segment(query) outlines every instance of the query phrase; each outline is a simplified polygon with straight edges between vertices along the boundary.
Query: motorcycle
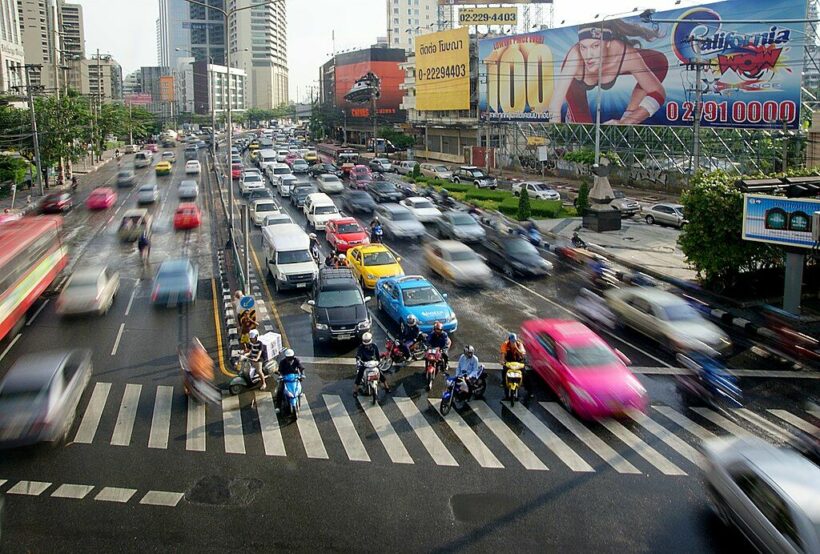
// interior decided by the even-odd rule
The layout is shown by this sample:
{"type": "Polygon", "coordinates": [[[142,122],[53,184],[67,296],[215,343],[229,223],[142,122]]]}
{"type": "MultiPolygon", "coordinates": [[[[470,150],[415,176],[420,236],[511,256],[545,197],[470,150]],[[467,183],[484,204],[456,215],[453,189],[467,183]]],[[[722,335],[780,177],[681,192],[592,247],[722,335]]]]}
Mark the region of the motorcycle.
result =
{"type": "MultiPolygon", "coordinates": [[[[399,339],[395,339],[387,338],[385,345],[385,350],[382,354],[379,363],[379,367],[381,371],[389,371],[393,365],[403,365],[408,362],[401,347],[401,343],[399,339]]],[[[423,338],[419,338],[410,345],[409,348],[411,355],[411,360],[416,361],[421,360],[424,355],[424,349],[423,338]]]]}
{"type": "MultiPolygon", "coordinates": [[[[246,391],[260,389],[264,381],[260,376],[252,381],[250,375],[251,362],[246,354],[242,354],[237,362],[236,367],[237,376],[232,379],[229,383],[229,390],[231,394],[236,395],[246,391]]],[[[263,364],[262,372],[266,378],[270,375],[271,371],[275,370],[277,366],[275,359],[263,364]]]]}
{"type": "Polygon", "coordinates": [[[426,390],[430,391],[436,376],[439,371],[444,372],[445,368],[444,362],[440,348],[431,348],[433,347],[427,349],[424,355],[425,359],[425,372],[426,390]]]}
{"type": "Polygon", "coordinates": [[[297,374],[286,374],[278,377],[282,384],[282,400],[280,408],[280,413],[291,415],[294,420],[297,419],[301,406],[302,387],[301,382],[303,378],[297,374]]]}
{"type": "Polygon", "coordinates": [[[371,235],[371,243],[383,243],[383,229],[381,225],[377,225],[372,228],[371,235]]]}
{"type": "Polygon", "coordinates": [[[518,233],[521,237],[525,238],[532,244],[536,246],[540,246],[544,243],[541,235],[535,225],[532,225],[527,228],[519,228],[518,233]]]}
{"type": "Polygon", "coordinates": [[[587,245],[584,240],[580,238],[577,232],[575,232],[572,237],[571,240],[572,247],[577,248],[585,248],[588,246],[587,245]]]}
{"type": "Polygon", "coordinates": [[[379,394],[378,390],[381,373],[378,360],[370,360],[372,361],[361,362],[364,366],[364,374],[361,382],[359,386],[359,393],[364,395],[371,396],[373,405],[377,403],[379,394]]]}
{"type": "Polygon", "coordinates": [[[676,358],[684,366],[696,373],[692,375],[676,375],[676,382],[680,391],[706,402],[714,407],[720,407],[724,402],[734,406],[742,406],[742,392],[737,383],[737,379],[729,373],[723,365],[712,356],[698,351],[686,353],[677,353],[676,358]]]}
{"type": "Polygon", "coordinates": [[[445,379],[445,387],[442,397],[440,408],[441,414],[445,417],[450,410],[454,405],[458,409],[464,404],[473,398],[478,400],[482,398],[486,390],[486,379],[483,364],[480,368],[480,373],[472,381],[468,381],[467,377],[463,375],[456,375],[452,376],[446,372],[444,373],[445,379]]]}
{"type": "Polygon", "coordinates": [[[518,362],[511,361],[504,363],[507,370],[504,379],[504,384],[505,397],[509,402],[512,407],[518,399],[519,401],[519,391],[523,381],[523,372],[525,364],[518,362]]]}
{"type": "Polygon", "coordinates": [[[219,404],[221,400],[221,394],[218,388],[212,382],[205,380],[196,378],[190,370],[187,356],[180,350],[178,354],[180,367],[182,376],[183,389],[185,396],[190,396],[201,403],[219,404]]]}

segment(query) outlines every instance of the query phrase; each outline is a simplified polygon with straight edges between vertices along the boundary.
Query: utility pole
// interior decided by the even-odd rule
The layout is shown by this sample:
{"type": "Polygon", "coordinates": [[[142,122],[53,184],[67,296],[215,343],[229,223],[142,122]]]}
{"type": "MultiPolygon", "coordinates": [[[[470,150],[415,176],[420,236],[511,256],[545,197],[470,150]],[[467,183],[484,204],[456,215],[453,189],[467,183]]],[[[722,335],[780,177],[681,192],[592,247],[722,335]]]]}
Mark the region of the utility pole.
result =
{"type": "Polygon", "coordinates": [[[710,63],[701,59],[701,43],[702,39],[692,37],[690,41],[696,54],[696,58],[683,65],[688,71],[695,70],[695,86],[693,91],[695,95],[693,115],[693,137],[692,156],[690,159],[690,170],[689,174],[690,178],[700,170],[700,126],[703,102],[702,98],[704,90],[702,80],[702,69],[710,63]]]}
{"type": "MultiPolygon", "coordinates": [[[[96,113],[101,113],[102,102],[104,93],[102,85],[103,83],[103,79],[101,67],[100,51],[97,49],[97,90],[98,112],[96,113]]],[[[98,160],[102,160],[102,148],[101,153],[98,160]]],[[[102,140],[98,142],[103,142],[102,140]]],[[[98,131],[99,133],[99,126],[98,131]]]]}
{"type": "Polygon", "coordinates": [[[132,104],[129,100],[128,106],[129,110],[129,145],[134,143],[133,142],[133,130],[132,109],[132,104]]]}
{"type": "Polygon", "coordinates": [[[18,68],[23,68],[25,72],[25,80],[30,111],[33,139],[33,145],[35,161],[37,172],[37,182],[40,195],[44,195],[42,176],[42,166],[40,154],[39,139],[37,127],[36,116],[33,94],[30,79],[29,69],[33,67],[39,67],[39,66],[25,65],[18,65],[18,68]]]}

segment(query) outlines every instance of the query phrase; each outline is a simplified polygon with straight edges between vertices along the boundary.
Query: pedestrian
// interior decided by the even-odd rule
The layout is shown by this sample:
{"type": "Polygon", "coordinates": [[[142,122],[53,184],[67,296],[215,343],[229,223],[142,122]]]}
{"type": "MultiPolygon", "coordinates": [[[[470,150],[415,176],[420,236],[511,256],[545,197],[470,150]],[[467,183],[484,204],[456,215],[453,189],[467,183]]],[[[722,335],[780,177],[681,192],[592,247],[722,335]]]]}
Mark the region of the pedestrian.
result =
{"type": "Polygon", "coordinates": [[[242,290],[236,290],[234,293],[233,298],[234,310],[236,315],[239,316],[243,310],[241,307],[240,302],[244,294],[242,290]]]}
{"type": "Polygon", "coordinates": [[[144,230],[138,240],[137,246],[142,260],[143,265],[147,265],[149,263],[150,255],[150,250],[151,244],[147,234],[144,230]]]}
{"type": "Polygon", "coordinates": [[[250,343],[250,332],[258,327],[256,316],[256,311],[252,308],[242,312],[239,319],[240,329],[240,344],[246,345],[250,343]]]}

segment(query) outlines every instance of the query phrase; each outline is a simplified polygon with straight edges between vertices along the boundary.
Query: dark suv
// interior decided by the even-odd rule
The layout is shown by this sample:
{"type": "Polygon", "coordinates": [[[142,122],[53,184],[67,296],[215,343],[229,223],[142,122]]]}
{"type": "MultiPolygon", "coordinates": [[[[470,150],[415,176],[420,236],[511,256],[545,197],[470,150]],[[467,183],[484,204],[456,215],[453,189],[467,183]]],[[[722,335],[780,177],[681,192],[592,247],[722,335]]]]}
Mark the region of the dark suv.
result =
{"type": "Polygon", "coordinates": [[[371,298],[364,297],[361,289],[351,270],[346,268],[337,269],[331,268],[321,268],[313,290],[313,299],[309,301],[312,315],[312,329],[314,341],[343,341],[361,338],[362,334],[370,331],[371,321],[366,304],[371,298]]]}

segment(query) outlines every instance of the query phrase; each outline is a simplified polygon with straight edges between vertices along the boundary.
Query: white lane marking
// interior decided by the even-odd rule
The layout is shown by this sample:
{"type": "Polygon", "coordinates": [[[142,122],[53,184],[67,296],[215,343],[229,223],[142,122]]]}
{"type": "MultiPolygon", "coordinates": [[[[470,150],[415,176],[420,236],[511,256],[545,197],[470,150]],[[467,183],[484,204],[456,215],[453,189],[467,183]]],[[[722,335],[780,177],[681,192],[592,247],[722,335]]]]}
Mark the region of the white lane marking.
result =
{"type": "Polygon", "coordinates": [[[93,498],[98,501],[123,503],[127,503],[136,492],[136,489],[109,487],[105,487],[93,498]]]}
{"type": "Polygon", "coordinates": [[[619,473],[634,474],[641,474],[641,471],[625,459],[596,435],[586,427],[576,420],[558,404],[554,402],[541,402],[540,405],[545,409],[597,455],[612,467],[619,473]]]}
{"type": "Polygon", "coordinates": [[[50,301],[48,297],[40,306],[26,323],[25,325],[28,327],[31,326],[34,321],[50,301]]]}
{"type": "Polygon", "coordinates": [[[691,410],[712,422],[732,434],[739,437],[750,437],[754,435],[722,415],[717,413],[710,409],[701,407],[692,407],[691,410]]]}
{"type": "Polygon", "coordinates": [[[367,398],[359,397],[359,403],[365,413],[393,463],[410,464],[415,463],[407,450],[382,409],[378,404],[374,404],[367,398]]]}
{"type": "Polygon", "coordinates": [[[167,449],[168,445],[171,414],[174,386],[158,386],[152,419],[151,428],[148,445],[149,448],[167,449]]]}
{"type": "Polygon", "coordinates": [[[0,479],[0,487],[2,487],[7,481],[6,479],[0,479]]]}
{"type": "Polygon", "coordinates": [[[811,423],[800,418],[785,410],[775,409],[769,409],[767,411],[784,421],[805,432],[814,435],[820,435],[820,428],[819,428],[811,423]]]}
{"type": "Polygon", "coordinates": [[[492,411],[486,403],[482,401],[475,401],[470,403],[470,407],[497,438],[526,469],[544,471],[548,469],[546,465],[541,461],[501,419],[496,413],[492,411]]]}
{"type": "Polygon", "coordinates": [[[324,401],[348,457],[352,461],[365,461],[369,462],[370,458],[344,406],[340,397],[336,395],[323,395],[324,401]]]}
{"type": "Polygon", "coordinates": [[[266,455],[271,456],[286,456],[285,446],[282,438],[271,392],[258,390],[255,393],[257,413],[266,455]]]}
{"type": "Polygon", "coordinates": [[[73,441],[74,443],[91,444],[93,441],[98,428],[103,409],[104,409],[111,387],[111,383],[98,382],[95,386],[92,396],[86,409],[83,418],[73,441]]]}
{"type": "Polygon", "coordinates": [[[667,406],[653,406],[651,407],[684,429],[702,441],[704,441],[716,438],[716,435],[690,419],[667,406]]]}
{"type": "Polygon", "coordinates": [[[239,396],[231,395],[223,397],[222,402],[224,444],[226,453],[246,454],[243,432],[239,396]]]}
{"type": "Polygon", "coordinates": [[[11,349],[21,337],[23,335],[20,333],[18,333],[0,355],[0,360],[1,362],[11,349]]]}
{"type": "Polygon", "coordinates": [[[125,317],[129,316],[132,305],[134,299],[140,284],[140,279],[137,280],[133,289],[126,308],[124,315],[125,317]]]}
{"type": "Polygon", "coordinates": [[[38,496],[51,486],[52,482],[28,481],[24,480],[19,482],[7,490],[6,494],[24,495],[33,496],[38,496]]]}
{"type": "Polygon", "coordinates": [[[149,491],[140,499],[139,504],[146,505],[162,506],[171,507],[175,507],[184,496],[185,494],[181,493],[162,491],[149,491]]]}
{"type": "Polygon", "coordinates": [[[421,413],[416,405],[409,397],[393,397],[394,401],[415,432],[418,438],[433,460],[437,465],[457,467],[458,463],[446,448],[441,440],[421,413]]]}
{"type": "Polygon", "coordinates": [[[612,420],[604,420],[600,423],[606,427],[609,431],[630,447],[640,456],[660,471],[665,475],[687,475],[684,471],[654,449],[619,422],[612,420]]]}
{"type": "MultiPolygon", "coordinates": [[[[502,464],[482,441],[472,429],[461,417],[457,412],[452,410],[446,417],[441,416],[447,424],[481,467],[488,468],[505,468],[502,464]]],[[[440,416],[440,399],[428,399],[428,401],[432,406],[440,416]]]]}
{"type": "Polygon", "coordinates": [[[62,484],[51,495],[51,497],[77,499],[84,499],[94,488],[95,486],[74,484],[62,484]]]}
{"type": "Polygon", "coordinates": [[[705,461],[703,457],[697,450],[642,412],[633,411],[628,413],[629,416],[645,429],[661,440],[683,457],[702,469],[705,469],[705,461]]]}
{"type": "Polygon", "coordinates": [[[118,416],[111,439],[111,445],[118,446],[129,446],[130,444],[142,387],[142,385],[136,384],[127,384],[120,407],[118,416]]]}
{"type": "Polygon", "coordinates": [[[745,408],[740,408],[733,410],[735,413],[762,430],[767,433],[782,441],[787,442],[794,439],[794,435],[788,431],[779,427],[761,416],[745,408]]]}
{"type": "Polygon", "coordinates": [[[115,356],[116,355],[121,338],[124,329],[125,323],[123,322],[120,326],[111,352],[111,356],[115,356]]]}
{"type": "Polygon", "coordinates": [[[297,425],[307,457],[315,459],[328,459],[329,457],[320,435],[307,399],[303,396],[299,416],[297,420],[297,425]]]}
{"type": "Polygon", "coordinates": [[[186,429],[186,450],[204,452],[206,449],[206,406],[197,402],[188,396],[187,420],[186,429]]]}
{"type": "Polygon", "coordinates": [[[531,412],[518,403],[511,407],[505,405],[538,439],[571,469],[576,472],[594,472],[595,470],[540,420],[531,412]]]}

